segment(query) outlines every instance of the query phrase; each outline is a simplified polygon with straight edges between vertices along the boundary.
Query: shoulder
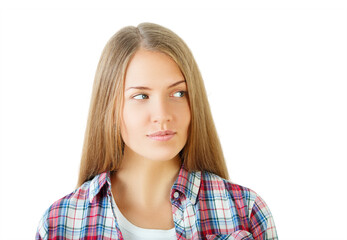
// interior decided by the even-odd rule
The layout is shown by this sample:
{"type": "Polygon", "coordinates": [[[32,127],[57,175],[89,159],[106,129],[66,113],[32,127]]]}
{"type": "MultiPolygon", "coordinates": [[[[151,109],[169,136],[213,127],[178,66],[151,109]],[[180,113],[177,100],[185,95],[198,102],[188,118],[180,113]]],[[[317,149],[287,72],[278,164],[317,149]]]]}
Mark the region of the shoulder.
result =
{"type": "Polygon", "coordinates": [[[64,211],[60,211],[60,213],[56,211],[57,209],[66,208],[77,206],[81,204],[81,203],[88,202],[90,194],[90,192],[91,180],[86,182],[78,188],[77,189],[56,201],[49,207],[47,211],[49,212],[52,217],[57,214],[62,214],[63,212],[64,211]]]}
{"type": "Polygon", "coordinates": [[[255,239],[277,239],[277,234],[274,220],[269,208],[265,202],[254,190],[231,182],[231,181],[224,179],[217,175],[209,172],[202,172],[201,179],[200,197],[199,201],[202,201],[199,206],[208,206],[208,209],[217,212],[215,215],[219,215],[218,214],[218,210],[222,210],[223,214],[219,214],[220,219],[232,220],[232,222],[237,222],[236,226],[231,227],[235,230],[246,230],[251,233],[255,239]]]}
{"type": "Polygon", "coordinates": [[[241,198],[254,199],[259,195],[256,192],[251,189],[238,184],[233,183],[229,180],[223,178],[213,173],[205,171],[203,171],[202,174],[202,187],[210,191],[212,191],[216,192],[217,191],[221,193],[219,194],[225,194],[232,198],[236,200],[241,198]]]}
{"type": "Polygon", "coordinates": [[[247,187],[237,184],[233,183],[229,180],[223,178],[213,173],[204,171],[202,173],[202,179],[201,186],[202,190],[205,194],[210,195],[217,199],[228,199],[232,206],[238,209],[247,209],[247,217],[251,217],[252,211],[258,210],[262,210],[266,215],[271,213],[266,209],[268,209],[265,202],[258,193],[251,189],[247,187]]]}
{"type": "Polygon", "coordinates": [[[91,183],[95,179],[88,181],[76,189],[72,192],[54,202],[49,207],[44,213],[40,221],[38,226],[36,235],[36,239],[47,239],[48,230],[58,224],[64,222],[68,219],[74,218],[80,211],[87,208],[89,203],[90,195],[91,183]]]}

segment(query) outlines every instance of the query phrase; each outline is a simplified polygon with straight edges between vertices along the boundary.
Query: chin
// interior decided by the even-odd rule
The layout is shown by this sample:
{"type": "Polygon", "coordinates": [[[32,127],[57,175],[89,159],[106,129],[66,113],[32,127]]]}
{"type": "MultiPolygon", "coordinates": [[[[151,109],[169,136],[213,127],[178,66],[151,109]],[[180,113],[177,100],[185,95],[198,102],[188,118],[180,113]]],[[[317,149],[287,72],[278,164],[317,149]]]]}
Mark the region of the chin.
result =
{"type": "Polygon", "coordinates": [[[172,160],[174,158],[179,154],[179,150],[178,152],[176,152],[168,154],[157,154],[153,155],[153,153],[151,154],[146,155],[145,157],[150,160],[155,161],[161,162],[166,161],[172,160]]]}

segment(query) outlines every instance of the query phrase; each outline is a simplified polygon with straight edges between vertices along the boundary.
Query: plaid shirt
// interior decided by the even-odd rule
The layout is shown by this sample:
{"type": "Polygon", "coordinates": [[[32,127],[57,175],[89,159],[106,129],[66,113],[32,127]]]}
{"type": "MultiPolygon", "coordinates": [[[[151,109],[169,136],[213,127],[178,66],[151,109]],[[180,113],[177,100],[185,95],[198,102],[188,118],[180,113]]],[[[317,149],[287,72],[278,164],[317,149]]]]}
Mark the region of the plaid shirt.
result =
{"type": "MultiPolygon", "coordinates": [[[[171,204],[177,239],[196,239],[263,240],[273,240],[278,239],[273,217],[265,202],[252,190],[232,183],[210,172],[188,172],[182,165],[177,178],[171,190],[171,204]]],[[[105,172],[96,176],[91,180],[86,182],[73,192],[52,204],[41,219],[37,230],[36,239],[64,239],[68,240],[77,239],[102,239],[107,240],[124,239],[120,230],[115,213],[114,201],[111,191],[110,172],[105,172]]]]}

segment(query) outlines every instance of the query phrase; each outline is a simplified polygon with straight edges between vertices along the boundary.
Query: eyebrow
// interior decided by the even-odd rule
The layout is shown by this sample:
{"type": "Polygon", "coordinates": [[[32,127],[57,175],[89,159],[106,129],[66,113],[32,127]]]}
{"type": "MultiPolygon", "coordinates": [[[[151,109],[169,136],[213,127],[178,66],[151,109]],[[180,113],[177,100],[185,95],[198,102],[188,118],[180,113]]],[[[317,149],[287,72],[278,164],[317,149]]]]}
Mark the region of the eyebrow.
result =
{"type": "MultiPolygon", "coordinates": [[[[148,90],[153,90],[148,87],[142,86],[133,86],[135,87],[130,87],[125,90],[126,91],[128,91],[129,89],[133,89],[148,90]]],[[[168,88],[171,88],[178,85],[182,83],[183,83],[187,82],[184,80],[180,80],[182,81],[179,81],[170,85],[168,88]]]]}

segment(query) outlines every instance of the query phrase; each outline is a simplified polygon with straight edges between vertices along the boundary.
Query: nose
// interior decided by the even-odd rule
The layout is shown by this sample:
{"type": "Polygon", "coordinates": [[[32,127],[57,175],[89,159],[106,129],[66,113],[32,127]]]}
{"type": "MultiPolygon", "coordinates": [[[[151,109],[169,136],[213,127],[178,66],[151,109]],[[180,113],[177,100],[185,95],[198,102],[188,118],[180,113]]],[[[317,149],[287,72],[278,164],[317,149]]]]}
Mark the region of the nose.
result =
{"type": "Polygon", "coordinates": [[[162,125],[166,123],[171,122],[173,117],[172,114],[168,101],[164,99],[158,99],[152,106],[151,113],[152,111],[152,122],[162,125]]]}

